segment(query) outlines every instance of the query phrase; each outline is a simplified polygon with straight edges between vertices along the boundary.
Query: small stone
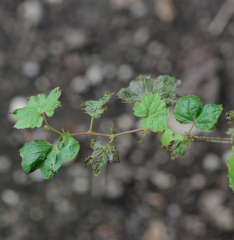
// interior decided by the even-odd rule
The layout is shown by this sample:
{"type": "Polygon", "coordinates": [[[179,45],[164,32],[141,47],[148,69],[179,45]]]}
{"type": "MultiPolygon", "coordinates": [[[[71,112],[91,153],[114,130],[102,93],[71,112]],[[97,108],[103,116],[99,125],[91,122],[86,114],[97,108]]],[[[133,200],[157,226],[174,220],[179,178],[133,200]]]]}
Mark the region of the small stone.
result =
{"type": "Polygon", "coordinates": [[[131,66],[126,64],[122,65],[121,65],[118,70],[118,76],[120,80],[125,81],[125,82],[130,80],[133,76],[134,72],[131,66]]]}
{"type": "Polygon", "coordinates": [[[175,181],[174,177],[170,175],[167,173],[160,171],[162,172],[156,171],[155,171],[151,174],[150,178],[151,182],[155,185],[161,189],[167,189],[173,187],[175,183],[175,181]]]}
{"type": "Polygon", "coordinates": [[[181,216],[181,209],[178,204],[173,203],[169,205],[167,209],[167,212],[169,216],[173,218],[177,218],[181,216]]]}
{"type": "Polygon", "coordinates": [[[233,44],[226,42],[222,44],[220,48],[220,52],[226,57],[230,57],[233,56],[234,50],[233,44]]]}
{"type": "Polygon", "coordinates": [[[115,78],[117,73],[117,70],[115,65],[111,64],[106,64],[108,65],[105,65],[103,69],[103,73],[104,77],[110,80],[115,78]]]}
{"type": "Polygon", "coordinates": [[[50,85],[49,80],[46,76],[41,76],[39,77],[35,80],[35,84],[36,88],[40,91],[44,91],[48,89],[49,85],[50,85]]]}
{"type": "Polygon", "coordinates": [[[119,129],[125,131],[132,129],[134,127],[135,121],[133,117],[131,115],[127,114],[124,114],[120,115],[117,119],[116,124],[119,129]]]}
{"type": "Polygon", "coordinates": [[[87,177],[76,177],[73,182],[72,184],[72,188],[74,192],[81,194],[83,194],[87,192],[88,192],[89,188],[89,182],[87,177]]]}
{"type": "Polygon", "coordinates": [[[95,86],[101,83],[103,79],[103,72],[102,68],[98,65],[94,65],[90,66],[87,70],[85,75],[85,79],[89,82],[90,85],[95,86]]]}
{"type": "MultiPolygon", "coordinates": [[[[28,102],[26,97],[21,96],[17,96],[13,97],[10,101],[9,108],[8,112],[10,113],[11,112],[16,109],[21,108],[26,106],[28,102]]],[[[8,118],[11,122],[15,123],[17,122],[17,118],[15,117],[11,114],[9,114],[8,117],[8,118]]]]}
{"type": "Polygon", "coordinates": [[[205,170],[213,172],[214,171],[218,170],[220,166],[220,161],[219,157],[215,154],[214,153],[210,153],[206,155],[203,160],[203,167],[205,170]]]}
{"type": "Polygon", "coordinates": [[[5,155],[1,155],[0,158],[0,171],[1,173],[8,172],[11,166],[11,163],[10,158],[9,158],[5,155]]]}
{"type": "Polygon", "coordinates": [[[69,201],[70,200],[60,198],[56,200],[55,206],[56,210],[60,213],[63,214],[71,212],[72,208],[71,209],[71,205],[69,201]]]}
{"type": "Polygon", "coordinates": [[[155,3],[155,7],[154,9],[155,13],[160,19],[161,20],[165,22],[171,22],[175,19],[176,15],[176,11],[173,2],[170,0],[156,0],[155,3]]]}
{"type": "Polygon", "coordinates": [[[107,180],[106,191],[106,196],[111,199],[115,199],[121,197],[123,195],[124,191],[123,185],[118,180],[110,179],[111,180],[107,180]]]}
{"type": "Polygon", "coordinates": [[[138,1],[130,5],[129,9],[133,16],[134,15],[136,17],[141,17],[145,16],[148,12],[148,10],[147,6],[144,2],[138,1]]]}
{"type": "Polygon", "coordinates": [[[150,37],[149,30],[147,28],[143,27],[139,29],[134,33],[133,38],[134,44],[137,46],[141,46],[145,44],[148,40],[150,37]]]}
{"type": "Polygon", "coordinates": [[[19,203],[19,197],[17,193],[13,190],[9,189],[6,189],[2,191],[1,197],[4,203],[8,204],[9,205],[15,205],[19,203]]]}
{"type": "Polygon", "coordinates": [[[40,221],[43,217],[44,216],[43,212],[41,208],[36,207],[31,209],[30,210],[30,218],[34,221],[40,221]]]}
{"type": "Polygon", "coordinates": [[[206,179],[204,175],[200,173],[198,173],[193,175],[192,176],[190,182],[191,187],[194,189],[203,189],[205,187],[206,183],[206,179]]]}
{"type": "Polygon", "coordinates": [[[234,152],[230,149],[229,149],[225,151],[222,156],[222,159],[225,165],[226,165],[230,157],[233,153],[234,152]]]}
{"type": "Polygon", "coordinates": [[[86,34],[83,30],[69,29],[65,34],[64,40],[66,45],[67,45],[68,49],[72,50],[73,49],[78,49],[83,48],[87,41],[87,37],[86,34]]]}
{"type": "Polygon", "coordinates": [[[160,60],[157,64],[157,68],[160,73],[167,74],[171,72],[172,66],[170,62],[171,61],[169,61],[165,59],[166,60],[160,60]]]}
{"type": "Polygon", "coordinates": [[[33,61],[26,61],[28,62],[24,62],[22,66],[22,73],[23,73],[25,77],[32,78],[33,78],[38,76],[40,72],[40,66],[37,62],[33,61]]]}
{"type": "Polygon", "coordinates": [[[37,169],[37,170],[31,173],[30,174],[29,176],[32,181],[36,182],[40,182],[44,180],[44,178],[42,176],[40,169],[37,169]]]}
{"type": "Polygon", "coordinates": [[[26,24],[30,26],[34,26],[38,25],[41,21],[43,17],[43,10],[42,5],[40,1],[33,0],[29,0],[19,4],[19,5],[17,9],[18,16],[24,20],[26,24]]]}
{"type": "Polygon", "coordinates": [[[88,89],[89,88],[88,81],[83,78],[84,77],[78,76],[76,77],[73,79],[72,78],[71,85],[71,89],[73,92],[80,93],[85,93],[88,89]]]}

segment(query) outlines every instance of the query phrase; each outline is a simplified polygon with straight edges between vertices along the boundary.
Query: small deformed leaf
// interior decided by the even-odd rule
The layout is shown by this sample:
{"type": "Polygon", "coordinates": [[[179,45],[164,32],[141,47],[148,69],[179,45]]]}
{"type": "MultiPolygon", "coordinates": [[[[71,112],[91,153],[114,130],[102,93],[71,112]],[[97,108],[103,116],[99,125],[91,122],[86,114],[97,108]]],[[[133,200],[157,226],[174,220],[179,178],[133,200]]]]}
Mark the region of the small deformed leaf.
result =
{"type": "Polygon", "coordinates": [[[158,77],[157,77],[155,81],[153,81],[153,93],[158,93],[161,99],[165,102],[167,106],[170,106],[177,102],[180,97],[175,91],[176,87],[181,83],[181,81],[167,75],[163,75],[158,77]]]}
{"type": "Polygon", "coordinates": [[[84,164],[85,162],[86,166],[91,165],[92,170],[96,177],[97,176],[101,173],[101,172],[104,166],[106,165],[108,161],[114,163],[118,163],[119,161],[119,153],[116,148],[116,146],[112,143],[110,143],[104,146],[99,143],[99,142],[92,140],[91,141],[91,148],[94,150],[92,154],[84,160],[84,164]]]}
{"type": "Polygon", "coordinates": [[[46,99],[46,94],[40,94],[36,96],[31,96],[29,99],[28,105],[25,107],[13,110],[11,114],[18,118],[18,120],[14,127],[18,129],[39,127],[41,126],[43,121],[43,117],[40,115],[43,113],[50,117],[54,114],[54,109],[62,105],[59,103],[61,102],[57,101],[61,94],[61,92],[58,88],[54,88],[50,93],[46,99]]]}
{"type": "Polygon", "coordinates": [[[226,119],[229,121],[228,124],[232,124],[234,121],[234,110],[232,110],[227,113],[226,114],[226,119]]]}
{"type": "Polygon", "coordinates": [[[176,79],[167,75],[163,75],[158,77],[155,79],[145,76],[141,75],[137,77],[135,81],[131,81],[128,87],[127,88],[123,88],[117,93],[118,97],[124,101],[126,103],[133,103],[141,101],[142,97],[150,93],[158,93],[158,94],[163,101],[165,101],[166,105],[169,106],[178,101],[179,97],[179,95],[175,92],[175,88],[180,84],[180,80],[176,80],[176,79]]]}
{"type": "Polygon", "coordinates": [[[225,133],[234,139],[234,128],[229,128],[227,132],[225,133]]]}
{"type": "Polygon", "coordinates": [[[133,109],[134,111],[134,115],[138,117],[143,117],[145,118],[141,119],[141,123],[142,127],[147,129],[151,129],[155,132],[160,131],[162,131],[167,128],[167,122],[170,116],[169,111],[166,107],[166,105],[164,101],[162,101],[157,93],[153,94],[154,93],[149,93],[149,94],[143,97],[140,102],[136,102],[133,109]]]}
{"type": "Polygon", "coordinates": [[[172,130],[170,129],[166,129],[162,136],[162,140],[161,138],[162,144],[162,148],[166,151],[170,153],[171,153],[171,159],[175,160],[174,159],[185,154],[188,144],[189,140],[188,136],[183,136],[180,134],[173,134],[172,130]]]}
{"type": "Polygon", "coordinates": [[[92,100],[84,102],[81,105],[82,109],[85,110],[86,113],[95,118],[97,118],[101,117],[101,114],[108,109],[106,108],[108,107],[104,106],[103,105],[107,103],[113,94],[114,93],[104,93],[100,99],[96,101],[92,100]]]}

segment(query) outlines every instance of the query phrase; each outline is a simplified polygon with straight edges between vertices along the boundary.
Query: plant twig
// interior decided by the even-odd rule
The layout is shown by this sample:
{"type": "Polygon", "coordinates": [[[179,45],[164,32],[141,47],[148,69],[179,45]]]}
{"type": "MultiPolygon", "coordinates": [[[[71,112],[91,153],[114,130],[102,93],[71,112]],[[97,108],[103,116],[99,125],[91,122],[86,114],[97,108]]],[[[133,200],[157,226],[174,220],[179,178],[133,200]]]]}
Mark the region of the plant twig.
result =
{"type": "Polygon", "coordinates": [[[191,136],[190,139],[192,141],[197,140],[201,141],[205,141],[219,143],[229,144],[233,144],[233,140],[232,138],[228,138],[212,137],[196,136],[191,136]]]}
{"type": "Polygon", "coordinates": [[[55,129],[49,125],[44,112],[43,111],[42,115],[46,125],[48,128],[49,129],[61,135],[62,133],[55,129]]]}

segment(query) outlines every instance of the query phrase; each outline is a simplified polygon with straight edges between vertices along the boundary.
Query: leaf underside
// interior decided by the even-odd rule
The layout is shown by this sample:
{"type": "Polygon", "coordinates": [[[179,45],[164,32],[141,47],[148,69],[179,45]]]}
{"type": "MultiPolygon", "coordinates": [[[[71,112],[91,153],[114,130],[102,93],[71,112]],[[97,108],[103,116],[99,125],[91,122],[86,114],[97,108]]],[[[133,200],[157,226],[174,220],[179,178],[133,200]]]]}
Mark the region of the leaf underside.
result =
{"type": "Polygon", "coordinates": [[[84,160],[84,162],[86,166],[91,165],[92,170],[95,175],[96,176],[100,175],[101,172],[103,168],[107,163],[108,161],[114,163],[119,163],[119,153],[116,147],[113,143],[110,143],[105,146],[101,145],[98,141],[91,140],[91,148],[93,149],[93,153],[88,157],[84,160]]]}
{"type": "Polygon", "coordinates": [[[141,101],[142,97],[150,93],[158,93],[158,94],[163,101],[165,101],[166,105],[169,106],[177,102],[179,98],[179,95],[175,92],[175,88],[180,84],[180,80],[176,80],[176,79],[167,75],[160,76],[155,79],[141,75],[137,77],[135,81],[131,81],[128,87],[127,88],[123,88],[117,93],[118,97],[124,101],[126,103],[133,103],[141,101]]]}

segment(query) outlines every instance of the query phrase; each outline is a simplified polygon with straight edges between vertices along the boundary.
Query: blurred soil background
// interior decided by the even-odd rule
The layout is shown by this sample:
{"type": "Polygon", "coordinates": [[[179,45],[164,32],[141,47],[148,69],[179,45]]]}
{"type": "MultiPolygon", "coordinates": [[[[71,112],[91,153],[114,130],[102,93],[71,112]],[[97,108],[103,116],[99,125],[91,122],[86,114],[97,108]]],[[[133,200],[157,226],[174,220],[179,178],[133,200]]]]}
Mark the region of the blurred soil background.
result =
{"type": "MultiPolygon", "coordinates": [[[[56,110],[53,118],[48,119],[50,124],[57,129],[63,128],[72,132],[86,131],[89,126],[90,117],[79,109],[80,102],[87,100],[97,100],[105,91],[116,92],[121,88],[126,86],[140,74],[156,77],[163,74],[168,74],[182,80],[182,84],[178,87],[178,92],[181,96],[191,94],[197,95],[206,103],[222,103],[224,110],[220,122],[212,133],[202,134],[210,136],[224,136],[228,128],[224,113],[234,108],[234,5],[232,1],[214,0],[69,0],[0,0],[0,173],[0,240],[181,240],[234,240],[234,195],[228,185],[226,161],[231,154],[231,146],[212,143],[196,142],[191,145],[185,157],[171,162],[169,154],[161,151],[159,135],[149,133],[141,144],[137,143],[142,135],[127,135],[116,140],[117,147],[120,152],[120,164],[109,164],[100,177],[94,178],[90,168],[84,167],[83,160],[92,152],[89,146],[91,137],[81,137],[77,138],[81,145],[81,150],[78,157],[61,168],[58,175],[49,180],[43,180],[39,171],[26,176],[20,168],[21,159],[18,152],[26,141],[43,138],[55,144],[58,135],[42,129],[17,130],[12,128],[15,121],[8,113],[13,109],[24,106],[28,97],[43,92],[47,94],[58,85],[62,91],[61,100],[63,107],[56,110]]],[[[132,105],[124,104],[114,96],[108,104],[109,109],[101,119],[94,122],[94,131],[109,132],[106,128],[114,123],[116,132],[139,128],[139,120],[132,114],[132,105]]],[[[177,124],[171,118],[170,123],[176,132],[183,132],[188,129],[177,124]]],[[[99,138],[103,143],[108,140],[99,138]]]]}

